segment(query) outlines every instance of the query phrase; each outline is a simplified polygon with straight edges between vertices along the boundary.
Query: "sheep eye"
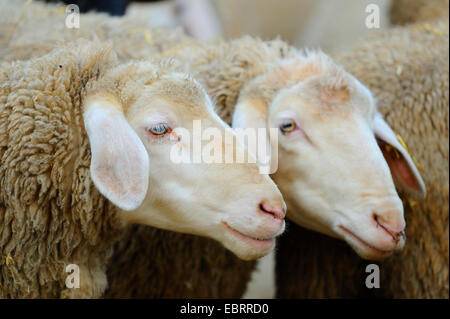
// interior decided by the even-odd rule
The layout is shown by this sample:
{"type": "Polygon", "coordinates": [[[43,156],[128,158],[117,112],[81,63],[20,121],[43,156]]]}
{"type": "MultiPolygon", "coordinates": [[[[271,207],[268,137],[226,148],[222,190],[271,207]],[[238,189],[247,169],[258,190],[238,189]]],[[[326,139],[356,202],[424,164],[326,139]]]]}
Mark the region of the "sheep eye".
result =
{"type": "Polygon", "coordinates": [[[294,121],[290,120],[286,120],[279,126],[280,130],[284,136],[287,133],[291,132],[296,129],[296,125],[294,121]]]}
{"type": "Polygon", "coordinates": [[[152,126],[153,127],[148,128],[148,130],[149,132],[154,135],[163,135],[169,132],[170,132],[170,128],[167,124],[163,123],[152,126]]]}

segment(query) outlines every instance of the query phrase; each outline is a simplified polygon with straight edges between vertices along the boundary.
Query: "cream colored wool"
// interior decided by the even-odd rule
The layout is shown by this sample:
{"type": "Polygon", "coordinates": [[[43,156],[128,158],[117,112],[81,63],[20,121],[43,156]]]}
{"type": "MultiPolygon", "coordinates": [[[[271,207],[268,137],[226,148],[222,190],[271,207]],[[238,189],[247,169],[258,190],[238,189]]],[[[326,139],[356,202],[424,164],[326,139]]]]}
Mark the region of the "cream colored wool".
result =
{"type": "Polygon", "coordinates": [[[80,15],[80,28],[67,28],[65,24],[66,18],[65,7],[60,5],[52,5],[34,1],[27,7],[23,7],[26,1],[12,1],[0,0],[0,22],[0,56],[2,61],[25,60],[48,53],[58,45],[72,41],[78,38],[92,39],[99,39],[105,41],[112,41],[114,49],[120,61],[127,61],[131,59],[149,59],[153,55],[164,51],[192,40],[180,29],[170,29],[163,27],[153,27],[147,19],[126,16],[122,17],[112,17],[102,13],[88,13],[80,15]],[[8,40],[10,34],[14,35],[8,40]],[[23,9],[24,14],[20,15],[23,9]]]}
{"type": "MultiPolygon", "coordinates": [[[[227,42],[223,42],[218,44],[200,44],[190,45],[175,51],[170,56],[189,64],[190,71],[193,76],[200,81],[210,96],[216,101],[216,111],[226,123],[231,124],[231,119],[236,103],[245,84],[259,75],[267,71],[281,59],[287,59],[297,57],[301,52],[278,39],[269,41],[265,41],[245,35],[245,37],[227,42]]],[[[258,91],[269,95],[273,93],[271,87],[263,87],[258,91]]]]}
{"type": "Polygon", "coordinates": [[[14,298],[42,297],[46,298],[70,296],[74,291],[81,297],[99,296],[106,285],[105,266],[112,253],[112,243],[119,233],[120,225],[116,217],[116,209],[101,196],[91,182],[89,170],[90,154],[86,133],[82,131],[81,100],[84,85],[99,73],[103,73],[117,62],[110,49],[91,47],[88,55],[75,48],[71,51],[61,50],[38,59],[3,66],[1,70],[0,115],[0,152],[1,156],[0,177],[0,198],[1,250],[0,267],[1,285],[0,296],[14,298]],[[83,278],[84,286],[80,289],[64,290],[65,266],[73,263],[80,265],[83,273],[89,274],[89,278],[83,278]]]}
{"type": "Polygon", "coordinates": [[[377,99],[381,111],[389,124],[405,141],[421,168],[421,173],[427,186],[427,198],[423,201],[404,201],[406,222],[406,245],[401,253],[380,263],[381,288],[370,290],[365,287],[365,266],[370,263],[362,260],[341,242],[293,225],[288,233],[280,239],[277,255],[277,296],[283,298],[350,298],[371,296],[389,298],[449,298],[449,215],[448,189],[449,173],[449,47],[448,18],[439,21],[393,29],[368,39],[359,45],[335,56],[336,60],[371,90],[377,99]]]}
{"type": "MultiPolygon", "coordinates": [[[[119,60],[126,61],[133,59],[158,59],[172,57],[182,60],[194,75],[204,82],[208,89],[219,102],[218,114],[230,124],[232,111],[242,85],[266,70],[271,63],[281,58],[287,58],[295,56],[298,51],[279,39],[265,42],[248,36],[228,43],[224,42],[217,44],[202,44],[185,35],[181,30],[171,30],[166,28],[152,27],[145,20],[130,19],[126,16],[119,18],[96,13],[82,14],[80,19],[81,29],[69,29],[64,26],[65,15],[60,13],[59,6],[51,6],[33,2],[25,11],[29,14],[22,19],[18,25],[10,42],[6,45],[0,46],[0,54],[2,61],[24,60],[47,53],[53,49],[56,44],[73,40],[79,38],[107,40],[112,41],[114,49],[117,53],[119,60]],[[223,65],[228,68],[224,75],[223,65]],[[229,82],[223,81],[224,76],[229,82]],[[29,13],[34,11],[34,16],[29,13]],[[234,79],[231,84],[229,79],[234,79]]],[[[13,5],[8,2],[3,4],[9,17],[1,15],[8,22],[3,25],[4,30],[12,29],[14,20],[10,16],[18,16],[26,0],[22,0],[17,4],[13,5]]]]}
{"type": "Polygon", "coordinates": [[[167,73],[178,71],[175,64],[154,65],[150,63],[140,64],[139,68],[133,63],[114,68],[119,63],[109,44],[81,40],[40,57],[24,62],[3,63],[0,70],[0,298],[30,298],[101,297],[107,285],[106,268],[113,251],[113,244],[125,231],[124,225],[118,217],[118,209],[102,196],[93,185],[90,174],[91,153],[82,118],[82,104],[85,95],[99,90],[113,92],[120,98],[125,110],[139,92],[134,88],[135,83],[150,83],[167,73]],[[65,268],[69,264],[76,264],[80,267],[81,285],[80,289],[66,289],[65,282],[67,275],[65,268]],[[135,72],[143,67],[146,72],[135,72]]]}

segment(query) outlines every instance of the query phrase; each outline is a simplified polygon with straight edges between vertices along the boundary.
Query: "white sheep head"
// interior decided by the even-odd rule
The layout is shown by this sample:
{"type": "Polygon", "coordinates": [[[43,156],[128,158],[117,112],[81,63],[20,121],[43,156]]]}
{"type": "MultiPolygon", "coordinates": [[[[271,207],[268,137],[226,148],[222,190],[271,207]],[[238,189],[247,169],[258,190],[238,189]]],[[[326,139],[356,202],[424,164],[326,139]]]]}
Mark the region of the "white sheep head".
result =
{"type": "Polygon", "coordinates": [[[284,228],[285,205],[278,189],[268,175],[261,175],[256,164],[174,163],[170,156],[174,146],[183,153],[190,143],[174,129],[181,127],[192,133],[194,120],[201,120],[203,127],[214,127],[224,131],[228,126],[215,114],[211,101],[203,89],[193,78],[181,73],[157,70],[151,63],[141,62],[117,67],[101,79],[92,83],[84,101],[84,123],[89,138],[92,156],[90,169],[93,182],[99,191],[114,204],[122,209],[121,215],[126,222],[149,225],[164,229],[210,237],[216,239],[242,259],[253,259],[261,257],[273,249],[276,236],[282,233],[284,228]]]}
{"type": "Polygon", "coordinates": [[[405,240],[404,231],[405,225],[402,202],[398,195],[394,184],[410,195],[421,198],[425,196],[425,187],[421,177],[410,156],[378,112],[371,92],[356,79],[335,64],[324,53],[310,52],[295,59],[284,61],[271,67],[268,72],[254,79],[242,90],[233,117],[233,127],[275,127],[279,129],[278,170],[272,175],[288,203],[288,217],[301,226],[344,240],[363,258],[375,260],[382,259],[403,248],[405,240]]]}

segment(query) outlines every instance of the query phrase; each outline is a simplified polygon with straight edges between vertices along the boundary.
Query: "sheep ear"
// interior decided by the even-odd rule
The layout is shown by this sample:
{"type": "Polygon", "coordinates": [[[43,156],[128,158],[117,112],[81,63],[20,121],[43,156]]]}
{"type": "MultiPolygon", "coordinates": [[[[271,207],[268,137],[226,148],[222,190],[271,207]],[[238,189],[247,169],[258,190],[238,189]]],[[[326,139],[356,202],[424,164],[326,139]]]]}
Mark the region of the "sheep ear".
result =
{"type": "Polygon", "coordinates": [[[379,113],[376,113],[374,121],[374,132],[378,143],[389,166],[395,183],[399,188],[408,194],[417,198],[425,198],[426,194],[426,190],[424,182],[413,160],[405,147],[400,143],[399,139],[379,113]]]}
{"type": "Polygon", "coordinates": [[[140,206],[146,195],[148,187],[149,163],[148,153],[137,135],[127,122],[119,104],[109,99],[97,99],[87,100],[83,116],[85,126],[89,139],[91,150],[91,159],[90,172],[94,184],[103,195],[114,204],[124,210],[132,210],[140,206]]]}

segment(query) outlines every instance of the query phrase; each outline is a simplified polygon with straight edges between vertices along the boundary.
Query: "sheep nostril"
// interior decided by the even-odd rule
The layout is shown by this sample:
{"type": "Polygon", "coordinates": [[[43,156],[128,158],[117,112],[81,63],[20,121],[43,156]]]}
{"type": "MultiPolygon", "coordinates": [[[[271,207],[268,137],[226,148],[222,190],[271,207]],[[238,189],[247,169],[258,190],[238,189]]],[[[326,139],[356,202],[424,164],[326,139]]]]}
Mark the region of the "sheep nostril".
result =
{"type": "Polygon", "coordinates": [[[285,209],[280,206],[276,205],[271,205],[268,203],[264,201],[259,204],[259,210],[264,213],[267,214],[271,215],[273,218],[283,220],[285,216],[285,209]]]}
{"type": "Polygon", "coordinates": [[[373,218],[376,223],[376,227],[380,227],[392,237],[395,242],[399,242],[402,237],[405,237],[404,228],[400,230],[395,230],[394,227],[390,226],[383,218],[375,213],[373,213],[373,218]]]}

